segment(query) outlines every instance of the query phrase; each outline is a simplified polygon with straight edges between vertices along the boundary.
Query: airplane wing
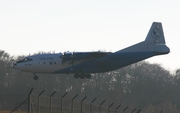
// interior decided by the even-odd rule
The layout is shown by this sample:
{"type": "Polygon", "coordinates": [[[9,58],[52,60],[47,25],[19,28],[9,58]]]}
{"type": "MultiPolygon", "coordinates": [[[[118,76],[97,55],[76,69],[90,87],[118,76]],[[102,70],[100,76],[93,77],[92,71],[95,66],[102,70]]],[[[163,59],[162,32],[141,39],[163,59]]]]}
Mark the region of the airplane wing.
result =
{"type": "Polygon", "coordinates": [[[74,59],[72,60],[80,60],[87,59],[96,58],[103,57],[107,55],[112,54],[111,52],[103,52],[97,51],[99,52],[77,52],[69,53],[71,52],[66,53],[65,51],[64,55],[60,56],[62,57],[62,59],[66,60],[66,61],[74,59]]]}

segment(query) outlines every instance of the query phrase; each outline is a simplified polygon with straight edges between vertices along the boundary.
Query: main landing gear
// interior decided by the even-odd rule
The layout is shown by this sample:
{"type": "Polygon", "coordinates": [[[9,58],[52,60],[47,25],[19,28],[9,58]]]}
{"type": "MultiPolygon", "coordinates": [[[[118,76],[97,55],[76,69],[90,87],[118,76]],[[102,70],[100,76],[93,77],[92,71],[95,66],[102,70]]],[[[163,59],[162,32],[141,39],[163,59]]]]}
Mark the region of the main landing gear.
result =
{"type": "Polygon", "coordinates": [[[74,73],[74,78],[77,79],[79,78],[84,79],[85,78],[90,79],[91,78],[91,74],[83,73],[76,73],[75,75],[74,73]]]}
{"type": "Polygon", "coordinates": [[[33,73],[34,75],[33,79],[36,80],[38,80],[39,77],[34,73],[33,73]]]}
{"type": "MultiPolygon", "coordinates": [[[[83,73],[77,73],[75,74],[74,75],[75,80],[76,79],[81,78],[82,79],[86,78],[89,79],[91,78],[91,74],[83,73]]],[[[39,77],[34,73],[33,72],[34,76],[33,79],[36,80],[38,80],[39,77]]]]}

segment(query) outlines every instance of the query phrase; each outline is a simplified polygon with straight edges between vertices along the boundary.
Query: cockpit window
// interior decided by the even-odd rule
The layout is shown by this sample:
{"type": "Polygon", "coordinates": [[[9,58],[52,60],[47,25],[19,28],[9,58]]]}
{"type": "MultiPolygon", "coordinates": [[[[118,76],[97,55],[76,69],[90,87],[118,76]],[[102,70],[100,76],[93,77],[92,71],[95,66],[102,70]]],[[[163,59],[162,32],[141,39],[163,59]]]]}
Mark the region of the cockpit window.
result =
{"type": "Polygon", "coordinates": [[[32,59],[27,57],[28,58],[24,58],[24,61],[32,61],[32,59]]]}
{"type": "Polygon", "coordinates": [[[32,61],[32,59],[27,57],[22,60],[17,61],[17,63],[25,62],[30,61],[32,61]]]}

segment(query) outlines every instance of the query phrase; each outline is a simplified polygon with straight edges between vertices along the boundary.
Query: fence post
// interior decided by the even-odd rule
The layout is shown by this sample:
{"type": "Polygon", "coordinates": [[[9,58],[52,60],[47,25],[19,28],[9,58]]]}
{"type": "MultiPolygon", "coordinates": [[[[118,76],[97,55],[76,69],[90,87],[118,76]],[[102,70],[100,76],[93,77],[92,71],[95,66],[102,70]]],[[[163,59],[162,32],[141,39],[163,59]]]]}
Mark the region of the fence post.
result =
{"type": "Polygon", "coordinates": [[[12,113],[14,111],[27,101],[29,98],[28,98],[25,100],[15,108],[9,113],[12,113]]]}
{"type": "Polygon", "coordinates": [[[117,110],[121,105],[121,104],[115,109],[115,113],[117,112],[117,110]]]}
{"type": "Polygon", "coordinates": [[[75,95],[76,96],[72,99],[71,104],[71,113],[73,113],[73,101],[78,95],[79,94],[75,95]]]}
{"type": "Polygon", "coordinates": [[[87,97],[86,95],[81,101],[81,113],[82,113],[82,103],[87,97]]]}
{"type": "Polygon", "coordinates": [[[67,95],[67,91],[61,98],[61,113],[63,112],[62,103],[62,99],[67,95]]]}
{"type": "Polygon", "coordinates": [[[44,89],[38,96],[38,113],[40,113],[40,97],[43,92],[44,94],[44,89]]]}
{"type": "Polygon", "coordinates": [[[109,113],[109,108],[115,103],[113,102],[108,108],[108,113],[109,113]]]}
{"type": "Polygon", "coordinates": [[[31,94],[33,90],[33,89],[32,87],[28,95],[28,113],[31,113],[31,94]]]}
{"type": "Polygon", "coordinates": [[[95,98],[91,101],[90,108],[90,113],[92,113],[92,103],[97,99],[95,98]]]}
{"type": "Polygon", "coordinates": [[[131,112],[132,113],[137,110],[136,109],[136,108],[131,112]]]}
{"type": "Polygon", "coordinates": [[[126,109],[127,111],[128,105],[123,111],[123,113],[125,112],[126,109]]]}
{"type": "Polygon", "coordinates": [[[101,106],[105,101],[105,100],[100,104],[99,113],[101,113],[101,106]]]}
{"type": "Polygon", "coordinates": [[[52,97],[56,92],[55,90],[50,96],[50,113],[52,113],[52,97]]]}

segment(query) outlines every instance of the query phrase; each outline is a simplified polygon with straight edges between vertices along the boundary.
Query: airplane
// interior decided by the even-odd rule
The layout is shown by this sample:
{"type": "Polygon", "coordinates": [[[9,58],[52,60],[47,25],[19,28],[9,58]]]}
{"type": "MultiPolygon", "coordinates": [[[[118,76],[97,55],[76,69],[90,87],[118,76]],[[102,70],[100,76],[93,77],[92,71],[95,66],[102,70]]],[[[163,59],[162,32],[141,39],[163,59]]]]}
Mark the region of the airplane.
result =
{"type": "Polygon", "coordinates": [[[74,78],[79,78],[83,79],[85,78],[89,79],[91,78],[91,74],[96,73],[100,73],[112,71],[129,65],[148,58],[159,55],[168,54],[170,51],[169,47],[166,46],[165,41],[163,30],[161,22],[153,22],[147,35],[144,41],[138,43],[115,52],[104,52],[100,51],[90,52],[66,52],[62,53],[44,54],[38,54],[26,57],[25,58],[14,63],[13,64],[13,68],[16,70],[33,73],[34,75],[34,80],[38,80],[38,76],[35,74],[74,74],[74,78]]]}

